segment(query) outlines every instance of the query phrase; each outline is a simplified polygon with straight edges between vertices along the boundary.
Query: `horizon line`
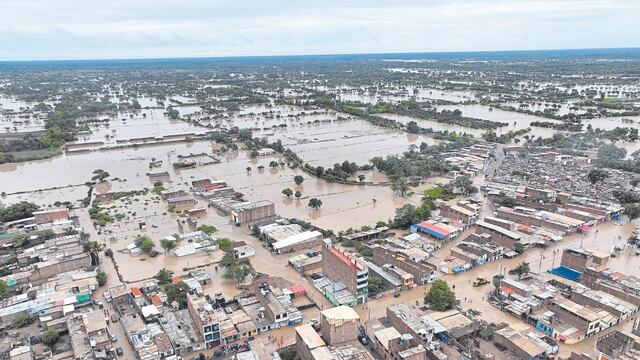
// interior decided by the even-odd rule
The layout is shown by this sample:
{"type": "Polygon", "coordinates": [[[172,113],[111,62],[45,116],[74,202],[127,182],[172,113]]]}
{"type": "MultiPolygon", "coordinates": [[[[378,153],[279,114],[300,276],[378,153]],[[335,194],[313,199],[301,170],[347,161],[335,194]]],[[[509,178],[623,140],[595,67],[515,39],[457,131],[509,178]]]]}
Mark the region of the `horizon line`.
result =
{"type": "Polygon", "coordinates": [[[210,56],[194,56],[172,57],[134,57],[128,58],[124,57],[102,58],[85,58],[47,59],[0,59],[0,63],[57,62],[67,62],[114,61],[142,61],[175,60],[205,60],[210,59],[271,58],[282,58],[289,57],[293,58],[316,57],[349,56],[364,56],[371,55],[375,56],[392,55],[432,55],[486,53],[507,53],[530,52],[569,51],[594,51],[617,50],[640,50],[640,46],[632,46],[630,47],[596,48],[560,48],[538,49],[487,50],[461,50],[439,51],[411,52],[399,52],[345,53],[302,54],[282,54],[260,55],[232,55],[210,56]]]}

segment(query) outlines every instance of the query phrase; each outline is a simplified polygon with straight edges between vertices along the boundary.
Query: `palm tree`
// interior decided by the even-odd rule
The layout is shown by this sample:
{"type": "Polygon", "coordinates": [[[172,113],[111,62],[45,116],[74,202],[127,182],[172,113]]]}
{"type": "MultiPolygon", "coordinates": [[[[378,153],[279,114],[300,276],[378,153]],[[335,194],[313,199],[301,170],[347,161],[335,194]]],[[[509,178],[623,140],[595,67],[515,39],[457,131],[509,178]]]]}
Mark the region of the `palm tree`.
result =
{"type": "Polygon", "coordinates": [[[403,179],[398,179],[392,183],[392,190],[398,195],[403,197],[406,196],[407,192],[409,191],[409,187],[405,180],[403,179]]]}
{"type": "Polygon", "coordinates": [[[89,253],[91,260],[92,265],[95,266],[99,264],[100,263],[99,254],[99,253],[105,249],[105,245],[97,242],[98,241],[86,241],[82,244],[83,246],[83,251],[89,253]]]}

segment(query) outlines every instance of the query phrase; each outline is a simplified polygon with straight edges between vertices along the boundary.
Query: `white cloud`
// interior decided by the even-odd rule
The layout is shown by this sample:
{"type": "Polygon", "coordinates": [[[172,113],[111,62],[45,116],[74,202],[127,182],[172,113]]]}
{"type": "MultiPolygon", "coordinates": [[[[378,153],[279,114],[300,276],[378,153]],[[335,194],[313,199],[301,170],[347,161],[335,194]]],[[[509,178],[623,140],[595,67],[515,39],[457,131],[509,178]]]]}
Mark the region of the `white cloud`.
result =
{"type": "Polygon", "coordinates": [[[253,1],[107,0],[3,0],[0,19],[0,59],[33,59],[210,56],[376,52],[486,50],[640,46],[637,39],[640,4],[634,1],[612,0],[447,0],[367,1],[343,0],[303,1],[287,0],[253,1]]]}

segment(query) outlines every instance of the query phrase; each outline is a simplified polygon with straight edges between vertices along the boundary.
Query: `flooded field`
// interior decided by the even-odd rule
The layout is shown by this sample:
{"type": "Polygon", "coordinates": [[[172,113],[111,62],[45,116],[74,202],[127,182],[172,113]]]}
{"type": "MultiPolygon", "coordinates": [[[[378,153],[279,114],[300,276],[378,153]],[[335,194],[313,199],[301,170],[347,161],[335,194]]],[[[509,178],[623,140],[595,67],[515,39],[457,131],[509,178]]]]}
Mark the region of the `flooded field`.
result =
{"type": "MultiPolygon", "coordinates": [[[[89,125],[91,134],[87,135],[80,135],[77,143],[94,142],[103,142],[107,144],[114,144],[118,140],[126,140],[134,138],[151,137],[171,135],[186,133],[194,133],[203,131],[203,128],[198,127],[182,121],[178,119],[171,119],[164,114],[164,109],[145,109],[134,112],[119,112],[116,116],[110,117],[108,122],[89,125]]],[[[180,112],[188,110],[194,112],[199,111],[199,107],[195,106],[182,106],[176,108],[180,112]]]]}

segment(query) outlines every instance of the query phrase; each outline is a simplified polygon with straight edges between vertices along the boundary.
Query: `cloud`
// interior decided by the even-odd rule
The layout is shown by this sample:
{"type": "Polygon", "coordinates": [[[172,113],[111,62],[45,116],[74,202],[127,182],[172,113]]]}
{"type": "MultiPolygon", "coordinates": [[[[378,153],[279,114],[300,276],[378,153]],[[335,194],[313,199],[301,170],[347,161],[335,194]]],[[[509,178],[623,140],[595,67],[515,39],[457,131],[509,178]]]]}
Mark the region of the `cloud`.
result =
{"type": "Polygon", "coordinates": [[[637,39],[640,4],[634,1],[610,0],[451,0],[366,1],[344,0],[303,1],[283,0],[258,1],[154,0],[112,0],[107,2],[92,0],[4,0],[0,17],[0,59],[135,58],[162,57],[339,53],[374,52],[407,52],[530,49],[640,46],[637,39]]]}

